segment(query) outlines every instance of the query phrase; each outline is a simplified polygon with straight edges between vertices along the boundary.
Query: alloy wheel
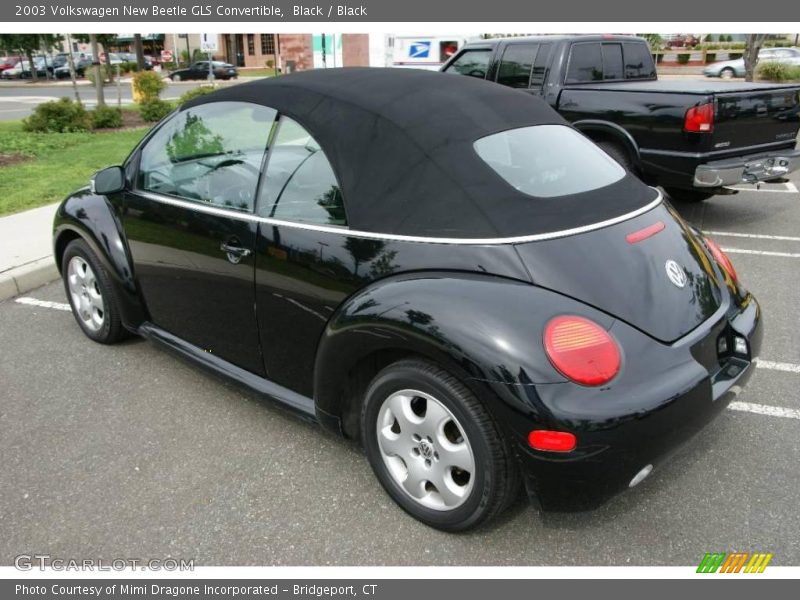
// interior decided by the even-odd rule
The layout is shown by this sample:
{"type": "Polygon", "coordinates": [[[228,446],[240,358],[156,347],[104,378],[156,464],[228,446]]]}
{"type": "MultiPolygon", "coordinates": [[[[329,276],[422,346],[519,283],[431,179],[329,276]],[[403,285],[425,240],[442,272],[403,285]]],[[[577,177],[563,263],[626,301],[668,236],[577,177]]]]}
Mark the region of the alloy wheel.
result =
{"type": "Polygon", "coordinates": [[[472,448],[461,426],[451,411],[441,402],[432,396],[421,391],[406,389],[392,393],[383,403],[379,411],[377,421],[377,438],[382,458],[390,475],[402,490],[416,502],[430,509],[443,511],[457,508],[469,498],[475,477],[475,460],[472,448]]]}
{"type": "Polygon", "coordinates": [[[105,318],[105,303],[95,274],[88,262],[80,256],[73,256],[68,263],[67,274],[68,287],[72,302],[73,309],[87,329],[93,332],[97,332],[102,328],[105,318]]]}

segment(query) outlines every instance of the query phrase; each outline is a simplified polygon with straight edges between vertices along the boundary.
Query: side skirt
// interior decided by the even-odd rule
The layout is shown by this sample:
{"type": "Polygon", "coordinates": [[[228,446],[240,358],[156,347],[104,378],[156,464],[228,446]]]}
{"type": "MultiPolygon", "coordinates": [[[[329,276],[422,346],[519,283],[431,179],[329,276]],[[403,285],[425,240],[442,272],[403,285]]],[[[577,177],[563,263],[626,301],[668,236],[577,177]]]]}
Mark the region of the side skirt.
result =
{"type": "Polygon", "coordinates": [[[158,344],[167,349],[215,374],[226,378],[259,395],[266,396],[306,420],[316,423],[315,404],[313,399],[304,396],[268,380],[258,376],[199,348],[174,335],[169,333],[149,322],[145,322],[138,329],[139,335],[158,344]]]}

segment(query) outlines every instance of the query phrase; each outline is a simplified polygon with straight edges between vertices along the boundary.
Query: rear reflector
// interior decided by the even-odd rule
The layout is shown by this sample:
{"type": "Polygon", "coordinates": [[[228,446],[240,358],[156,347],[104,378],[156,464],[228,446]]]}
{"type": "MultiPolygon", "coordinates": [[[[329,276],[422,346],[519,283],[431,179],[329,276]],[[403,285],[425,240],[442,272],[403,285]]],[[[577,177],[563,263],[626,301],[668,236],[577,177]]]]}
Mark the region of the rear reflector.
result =
{"type": "Polygon", "coordinates": [[[577,383],[590,386],[598,386],[606,383],[615,377],[619,371],[621,360],[619,348],[607,331],[594,322],[579,316],[566,315],[553,318],[546,326],[544,333],[544,347],[547,355],[554,367],[564,376],[577,383]]]}
{"type": "Polygon", "coordinates": [[[577,444],[577,440],[574,434],[568,432],[545,430],[535,430],[530,432],[528,439],[529,445],[536,450],[560,452],[568,452],[574,450],[577,444]]]}
{"type": "Polygon", "coordinates": [[[704,239],[709,250],[716,261],[731,278],[735,282],[739,281],[738,280],[737,274],[730,259],[712,239],[705,237],[704,239]]]}
{"type": "Polygon", "coordinates": [[[630,244],[634,244],[642,241],[658,233],[664,229],[665,225],[663,222],[659,221],[645,228],[627,235],[625,240],[630,244]]]}
{"type": "Polygon", "coordinates": [[[707,133],[713,131],[714,117],[714,107],[713,103],[709,103],[689,108],[685,113],[684,130],[688,132],[696,132],[707,133]]]}

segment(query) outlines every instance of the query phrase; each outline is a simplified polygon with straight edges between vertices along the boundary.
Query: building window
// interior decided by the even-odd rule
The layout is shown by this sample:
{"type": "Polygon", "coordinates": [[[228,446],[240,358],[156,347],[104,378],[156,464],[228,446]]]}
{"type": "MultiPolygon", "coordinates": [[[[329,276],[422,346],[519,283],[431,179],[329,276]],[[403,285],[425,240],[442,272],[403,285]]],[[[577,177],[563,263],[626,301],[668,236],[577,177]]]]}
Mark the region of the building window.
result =
{"type": "Polygon", "coordinates": [[[255,51],[254,34],[248,34],[247,37],[247,41],[248,53],[251,57],[255,55],[255,51]]]}
{"type": "Polygon", "coordinates": [[[261,54],[264,55],[275,54],[274,34],[260,34],[261,48],[261,54]]]}

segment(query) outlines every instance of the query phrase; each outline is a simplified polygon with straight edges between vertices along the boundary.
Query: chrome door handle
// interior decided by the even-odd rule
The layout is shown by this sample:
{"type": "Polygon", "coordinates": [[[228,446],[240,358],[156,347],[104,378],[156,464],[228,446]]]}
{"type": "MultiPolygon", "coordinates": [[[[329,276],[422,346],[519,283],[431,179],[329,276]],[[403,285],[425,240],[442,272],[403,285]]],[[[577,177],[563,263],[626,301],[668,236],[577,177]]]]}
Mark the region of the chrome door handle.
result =
{"type": "Polygon", "coordinates": [[[229,261],[234,264],[239,263],[244,258],[252,254],[252,251],[237,245],[224,242],[222,242],[220,246],[220,250],[225,253],[229,261]]]}

